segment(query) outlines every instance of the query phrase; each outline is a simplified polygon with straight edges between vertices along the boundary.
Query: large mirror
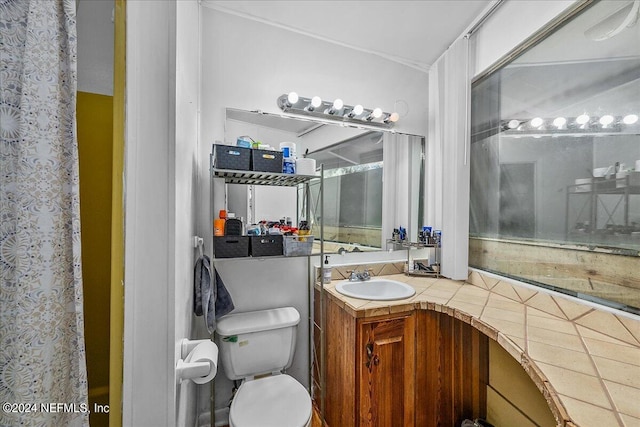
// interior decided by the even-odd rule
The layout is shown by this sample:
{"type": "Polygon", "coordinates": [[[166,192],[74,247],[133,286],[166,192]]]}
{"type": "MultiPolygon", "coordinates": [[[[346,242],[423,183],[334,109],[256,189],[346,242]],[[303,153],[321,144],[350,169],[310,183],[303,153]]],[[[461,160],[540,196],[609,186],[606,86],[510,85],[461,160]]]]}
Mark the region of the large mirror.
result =
{"type": "Polygon", "coordinates": [[[402,227],[407,230],[407,239],[415,241],[424,217],[424,137],[385,130],[350,127],[291,116],[228,108],[226,112],[225,131],[225,144],[235,144],[238,138],[243,136],[278,149],[281,142],[295,143],[296,156],[315,159],[318,175],[323,168],[324,184],[324,205],[320,206],[319,180],[312,180],[308,196],[296,188],[227,185],[227,208],[249,224],[264,220],[290,219],[296,225],[303,219],[311,223],[313,233],[318,235],[321,220],[324,228],[324,251],[328,253],[391,250],[398,248],[386,241],[391,238],[394,228],[402,227]],[[310,207],[311,219],[305,217],[307,203],[310,207]]]}

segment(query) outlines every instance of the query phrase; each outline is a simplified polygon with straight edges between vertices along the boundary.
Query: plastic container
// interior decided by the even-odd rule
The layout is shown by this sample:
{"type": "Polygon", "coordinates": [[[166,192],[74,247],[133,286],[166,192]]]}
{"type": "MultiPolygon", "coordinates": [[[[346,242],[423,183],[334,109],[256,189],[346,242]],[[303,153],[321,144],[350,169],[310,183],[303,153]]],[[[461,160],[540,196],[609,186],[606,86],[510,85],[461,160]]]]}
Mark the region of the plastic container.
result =
{"type": "Polygon", "coordinates": [[[222,145],[214,144],[214,167],[218,169],[235,170],[250,170],[251,158],[251,149],[235,146],[222,145]]]}
{"type": "Polygon", "coordinates": [[[256,171],[279,173],[282,173],[283,167],[283,156],[282,152],[269,150],[253,149],[251,152],[251,170],[256,171]]]}
{"type": "Polygon", "coordinates": [[[216,236],[214,239],[214,257],[220,258],[249,257],[249,236],[216,236]]]}
{"type": "Polygon", "coordinates": [[[283,163],[282,172],[288,174],[295,174],[296,172],[296,162],[294,158],[290,157],[287,157],[283,159],[283,163]]]}
{"type": "Polygon", "coordinates": [[[296,155],[296,144],[293,142],[281,142],[279,145],[279,149],[283,151],[284,151],[284,148],[288,148],[290,158],[291,157],[295,157],[296,155]]]}
{"type": "Polygon", "coordinates": [[[311,255],[312,250],[313,246],[314,236],[308,235],[300,236],[283,236],[283,247],[285,256],[306,256],[311,255]]]}
{"type": "Polygon", "coordinates": [[[251,245],[250,250],[251,256],[255,257],[274,256],[281,256],[283,253],[283,235],[261,235],[259,236],[250,236],[251,245]]]}
{"type": "Polygon", "coordinates": [[[329,256],[325,256],[325,259],[324,264],[322,270],[322,280],[323,284],[330,284],[332,279],[332,269],[330,265],[328,260],[329,256]]]}
{"type": "Polygon", "coordinates": [[[243,224],[242,220],[235,218],[228,218],[224,223],[224,235],[235,236],[239,236],[243,235],[243,224]]]}
{"type": "Polygon", "coordinates": [[[223,219],[214,219],[214,236],[224,236],[225,224],[225,220],[223,219]]]}

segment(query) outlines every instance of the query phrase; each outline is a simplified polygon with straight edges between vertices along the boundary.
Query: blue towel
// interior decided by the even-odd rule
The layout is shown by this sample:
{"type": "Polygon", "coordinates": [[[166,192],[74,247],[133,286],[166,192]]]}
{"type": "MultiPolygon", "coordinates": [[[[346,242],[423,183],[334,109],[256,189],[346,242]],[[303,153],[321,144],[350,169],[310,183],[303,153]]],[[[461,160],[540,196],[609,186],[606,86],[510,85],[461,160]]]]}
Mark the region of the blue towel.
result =
{"type": "Polygon", "coordinates": [[[204,315],[205,323],[210,334],[214,332],[216,328],[216,320],[234,310],[234,305],[231,296],[225,286],[217,271],[214,268],[215,276],[215,280],[212,285],[211,265],[209,257],[204,255],[197,260],[194,271],[194,313],[198,316],[204,315]]]}

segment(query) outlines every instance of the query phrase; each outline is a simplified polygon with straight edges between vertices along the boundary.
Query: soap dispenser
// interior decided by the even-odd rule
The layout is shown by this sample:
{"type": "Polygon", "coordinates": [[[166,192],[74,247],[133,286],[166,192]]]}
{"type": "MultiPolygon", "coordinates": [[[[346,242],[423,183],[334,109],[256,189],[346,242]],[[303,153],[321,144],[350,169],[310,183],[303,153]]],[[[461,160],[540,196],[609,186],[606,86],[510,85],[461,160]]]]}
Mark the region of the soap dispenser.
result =
{"type": "Polygon", "coordinates": [[[322,271],[322,280],[323,284],[330,284],[332,279],[332,270],[328,260],[329,256],[327,255],[325,258],[324,265],[322,271]]]}

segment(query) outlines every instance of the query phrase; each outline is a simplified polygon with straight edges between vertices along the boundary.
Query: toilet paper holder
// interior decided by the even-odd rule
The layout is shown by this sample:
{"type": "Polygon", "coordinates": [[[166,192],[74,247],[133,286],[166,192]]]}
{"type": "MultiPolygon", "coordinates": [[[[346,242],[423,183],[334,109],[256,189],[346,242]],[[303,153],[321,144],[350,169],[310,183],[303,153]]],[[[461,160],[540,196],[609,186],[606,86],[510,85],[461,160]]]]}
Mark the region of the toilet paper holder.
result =
{"type": "Polygon", "coordinates": [[[180,351],[180,358],[176,364],[176,379],[178,383],[182,383],[183,380],[190,379],[195,381],[193,382],[202,383],[197,379],[202,379],[209,376],[213,372],[211,379],[215,376],[217,357],[217,350],[213,362],[209,361],[189,361],[190,357],[195,349],[201,344],[208,342],[215,347],[215,344],[208,339],[194,340],[190,340],[185,338],[179,343],[180,351]]]}

